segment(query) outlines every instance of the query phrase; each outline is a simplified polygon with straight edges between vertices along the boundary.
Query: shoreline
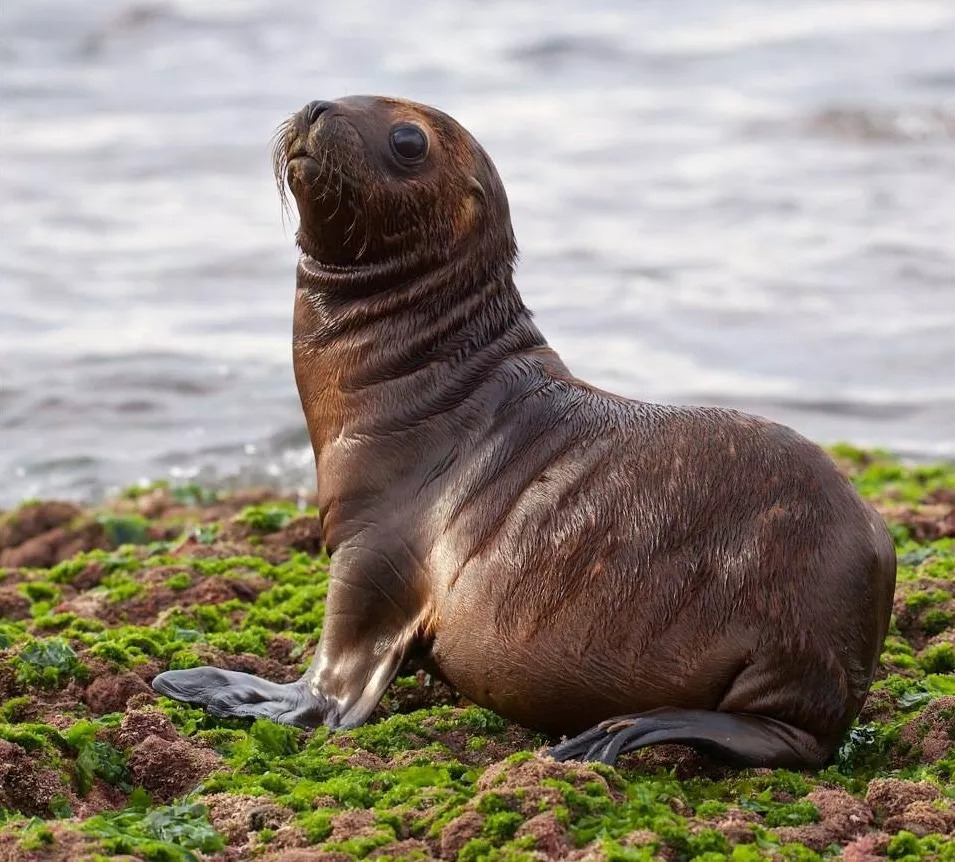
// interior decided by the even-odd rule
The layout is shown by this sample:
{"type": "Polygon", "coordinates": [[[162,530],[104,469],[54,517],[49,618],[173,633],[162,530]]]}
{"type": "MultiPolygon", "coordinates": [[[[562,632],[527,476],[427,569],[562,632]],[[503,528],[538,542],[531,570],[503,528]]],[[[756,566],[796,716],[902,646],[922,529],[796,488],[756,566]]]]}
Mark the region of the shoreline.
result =
{"type": "MultiPolygon", "coordinates": [[[[222,493],[238,493],[253,488],[264,488],[278,494],[297,493],[305,496],[315,488],[315,461],[295,390],[291,392],[294,421],[264,438],[193,450],[149,454],[132,462],[112,461],[94,453],[65,455],[61,453],[39,463],[31,460],[0,463],[0,473],[5,472],[7,482],[0,486],[0,515],[30,499],[63,499],[85,506],[101,505],[132,488],[166,484],[172,487],[195,484],[222,493]]],[[[921,444],[914,439],[907,444],[824,442],[809,433],[808,423],[747,401],[691,396],[660,400],[662,404],[723,407],[739,410],[786,425],[832,452],[844,447],[851,451],[865,451],[889,456],[907,466],[955,462],[955,442],[921,444]]],[[[947,427],[940,419],[938,427],[947,427]]]]}
{"type": "Polygon", "coordinates": [[[905,464],[889,455],[838,444],[828,451],[889,523],[900,560],[893,619],[875,684],[835,763],[818,773],[729,768],[681,746],[663,746],[626,756],[617,768],[550,761],[539,754],[546,739],[465,701],[444,684],[405,668],[368,724],[349,732],[305,732],[261,721],[220,720],[155,695],[147,683],[163,669],[209,663],[285,681],[298,677],[316,644],[323,616],[328,567],[313,497],[251,489],[222,494],[195,485],[134,487],[99,505],[31,500],[0,516],[0,859],[72,860],[90,854],[160,860],[259,858],[292,862],[362,858],[449,859],[755,859],[772,857],[807,862],[840,851],[846,859],[953,859],[955,821],[955,463],[905,464]]]}

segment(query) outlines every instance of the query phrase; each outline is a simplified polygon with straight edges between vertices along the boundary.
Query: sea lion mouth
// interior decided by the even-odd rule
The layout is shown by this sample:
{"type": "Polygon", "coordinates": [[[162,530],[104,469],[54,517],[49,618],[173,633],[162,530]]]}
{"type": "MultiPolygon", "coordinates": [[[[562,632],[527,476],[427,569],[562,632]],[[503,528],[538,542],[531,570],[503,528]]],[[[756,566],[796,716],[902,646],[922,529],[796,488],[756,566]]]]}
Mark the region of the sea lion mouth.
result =
{"type": "Polygon", "coordinates": [[[379,242],[378,222],[375,218],[375,178],[365,140],[353,123],[339,113],[334,103],[312,102],[277,128],[273,146],[273,164],[276,181],[284,207],[288,212],[293,199],[299,216],[298,243],[303,252],[321,268],[341,273],[352,267],[381,260],[387,254],[379,242]]]}
{"type": "Polygon", "coordinates": [[[300,247],[313,259],[329,267],[345,267],[361,262],[369,255],[374,239],[368,220],[368,194],[362,181],[347,168],[349,157],[354,158],[339,140],[317,141],[294,132],[277,163],[283,175],[275,177],[282,187],[291,191],[298,210],[300,226],[297,234],[300,247]]]}

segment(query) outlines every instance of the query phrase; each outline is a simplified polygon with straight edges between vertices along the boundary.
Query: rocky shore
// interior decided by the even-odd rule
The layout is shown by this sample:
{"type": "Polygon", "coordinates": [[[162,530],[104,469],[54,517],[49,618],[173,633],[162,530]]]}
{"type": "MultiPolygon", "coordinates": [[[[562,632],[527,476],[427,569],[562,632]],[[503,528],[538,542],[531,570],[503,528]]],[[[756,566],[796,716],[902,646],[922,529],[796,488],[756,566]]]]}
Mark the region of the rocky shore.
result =
{"type": "Polygon", "coordinates": [[[288,681],[302,673],[321,628],[328,579],[319,518],[312,502],[253,490],[222,497],[198,486],[136,488],[95,509],[60,501],[30,501],[0,516],[0,860],[140,859],[165,861],[252,859],[310,862],[364,859],[627,860],[813,860],[841,854],[848,862],[955,858],[955,465],[903,465],[887,455],[838,446],[832,455],[891,525],[900,561],[893,622],[877,682],[835,762],[821,773],[729,769],[686,748],[669,745],[623,758],[617,768],[556,763],[540,755],[546,740],[466,702],[448,687],[419,672],[399,676],[370,724],[344,734],[308,733],[262,721],[219,720],[154,695],[148,683],[161,670],[211,664],[288,681]]]}

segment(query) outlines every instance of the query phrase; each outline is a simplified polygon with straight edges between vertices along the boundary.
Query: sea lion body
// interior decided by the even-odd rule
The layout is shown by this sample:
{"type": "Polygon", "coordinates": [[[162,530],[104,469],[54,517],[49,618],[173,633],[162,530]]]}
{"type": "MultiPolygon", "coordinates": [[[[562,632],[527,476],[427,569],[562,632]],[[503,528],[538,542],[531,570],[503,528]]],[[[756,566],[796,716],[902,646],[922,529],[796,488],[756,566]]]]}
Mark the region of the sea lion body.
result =
{"type": "Polygon", "coordinates": [[[325,626],[314,662],[303,680],[288,687],[210,668],[171,672],[156,678],[157,690],[227,715],[262,715],[307,726],[349,727],[366,720],[407,655],[422,654],[466,697],[515,721],[556,734],[570,734],[616,719],[556,748],[555,756],[613,760],[620,752],[656,742],[688,742],[740,763],[813,767],[826,761],[863,704],[887,629],[895,578],[895,550],[883,523],[819,448],[784,426],[729,410],[655,405],[614,396],[576,379],[547,345],[512,283],[514,245],[503,187],[486,154],[462,128],[438,111],[410,103],[363,97],[306,106],[283,131],[278,168],[287,174],[302,220],[294,333],[295,374],[315,453],[324,533],[332,562],[325,626]]]}

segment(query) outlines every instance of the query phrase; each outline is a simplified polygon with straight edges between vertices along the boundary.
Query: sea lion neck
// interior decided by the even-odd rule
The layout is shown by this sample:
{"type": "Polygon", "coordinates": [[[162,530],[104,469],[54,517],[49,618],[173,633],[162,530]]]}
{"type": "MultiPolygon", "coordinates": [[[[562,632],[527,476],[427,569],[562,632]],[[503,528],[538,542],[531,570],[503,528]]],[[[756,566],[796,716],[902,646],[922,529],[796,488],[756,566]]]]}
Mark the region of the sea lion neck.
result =
{"type": "MultiPolygon", "coordinates": [[[[384,328],[378,335],[385,340],[407,328],[412,336],[423,327],[429,327],[432,319],[448,325],[456,322],[455,315],[448,315],[447,310],[464,307],[476,315],[489,295],[497,296],[510,313],[525,309],[513,280],[513,270],[516,251],[512,241],[502,244],[494,232],[488,231],[465,239],[450,249],[432,250],[427,244],[381,261],[343,265],[326,263],[313,257],[303,245],[296,272],[296,283],[299,296],[313,311],[306,321],[296,318],[295,342],[308,342],[313,349],[343,339],[359,339],[375,328],[384,328]]],[[[485,312],[499,316],[503,309],[496,308],[485,312]]]]}
{"type": "Polygon", "coordinates": [[[402,262],[356,267],[325,267],[303,254],[298,265],[294,344],[295,354],[323,354],[327,368],[345,392],[358,393],[364,388],[406,376],[429,363],[465,362],[470,352],[485,348],[498,332],[527,321],[533,331],[533,347],[545,344],[542,336],[530,323],[530,316],[513,282],[510,260],[482,266],[465,254],[430,268],[408,266],[402,262]]]}
{"type": "Polygon", "coordinates": [[[336,500],[363,508],[376,494],[363,486],[371,475],[360,466],[374,455],[365,453],[369,429],[393,436],[394,475],[379,462],[375,482],[387,475],[394,480],[414,462],[416,449],[436,450],[448,444],[441,429],[456,405],[464,405],[493,370],[532,351],[553,356],[516,289],[507,260],[478,277],[466,257],[374,294],[356,295],[352,292],[317,290],[309,287],[309,273],[300,266],[294,318],[293,356],[296,379],[320,474],[320,496],[330,542],[341,538],[336,525],[348,522],[336,500]]]}
{"type": "Polygon", "coordinates": [[[302,249],[297,268],[297,287],[313,294],[320,294],[338,304],[347,304],[349,300],[366,298],[380,291],[386,290],[396,284],[407,283],[427,272],[431,262],[419,256],[394,257],[380,262],[357,263],[343,265],[326,263],[314,257],[302,249]]]}

